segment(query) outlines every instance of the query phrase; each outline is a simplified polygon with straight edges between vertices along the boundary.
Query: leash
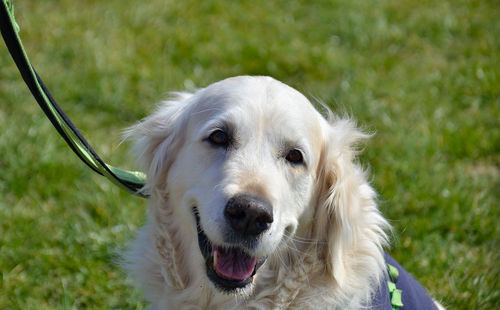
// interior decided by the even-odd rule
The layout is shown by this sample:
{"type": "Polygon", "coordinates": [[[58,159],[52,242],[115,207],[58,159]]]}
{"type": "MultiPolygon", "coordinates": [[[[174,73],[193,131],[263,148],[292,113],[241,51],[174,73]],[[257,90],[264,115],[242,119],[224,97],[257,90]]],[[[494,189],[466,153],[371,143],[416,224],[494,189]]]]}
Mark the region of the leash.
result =
{"type": "Polygon", "coordinates": [[[0,11],[0,28],[2,36],[11,55],[23,79],[41,108],[58,132],[77,156],[89,167],[97,173],[105,177],[113,183],[135,195],[146,198],[148,196],[139,190],[145,185],[146,175],[141,172],[125,170],[109,165],[102,160],[93,149],[70,119],[64,112],[52,96],[30,62],[21,41],[19,34],[20,27],[15,20],[13,4],[11,0],[2,0],[0,11]]]}

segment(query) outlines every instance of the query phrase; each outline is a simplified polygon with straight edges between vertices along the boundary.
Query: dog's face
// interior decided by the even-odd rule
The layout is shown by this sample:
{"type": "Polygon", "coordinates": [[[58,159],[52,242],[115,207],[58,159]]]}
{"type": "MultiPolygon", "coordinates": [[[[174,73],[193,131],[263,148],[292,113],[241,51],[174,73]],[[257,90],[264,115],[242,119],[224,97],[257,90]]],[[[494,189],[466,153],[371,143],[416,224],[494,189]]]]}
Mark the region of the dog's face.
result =
{"type": "Polygon", "coordinates": [[[203,258],[206,275],[217,288],[227,292],[249,286],[260,265],[295,233],[299,219],[309,205],[312,195],[315,168],[318,160],[318,142],[322,133],[319,115],[305,97],[288,86],[269,78],[238,77],[226,80],[212,85],[191,97],[186,104],[182,140],[166,177],[166,186],[169,200],[178,215],[196,233],[199,255],[203,258]]]}
{"type": "Polygon", "coordinates": [[[195,261],[199,268],[198,273],[203,272],[217,289],[227,292],[240,291],[250,287],[259,268],[269,256],[274,255],[294,236],[299,226],[299,219],[309,208],[312,198],[323,133],[326,122],[303,95],[287,85],[268,77],[237,77],[221,81],[160,109],[136,128],[135,133],[143,137],[138,143],[148,171],[148,187],[154,193],[158,191],[162,192],[178,223],[182,223],[181,244],[192,243],[190,257],[199,257],[195,261]]]}
{"type": "MultiPolygon", "coordinates": [[[[132,271],[161,299],[163,292],[160,288],[169,287],[178,292],[185,290],[213,296],[210,292],[202,293],[199,289],[207,289],[225,293],[237,293],[238,297],[251,295],[252,287],[273,287],[285,277],[301,270],[307,274],[302,281],[317,280],[320,286],[329,285],[341,291],[331,301],[349,296],[355,291],[369,297],[371,291],[363,289],[381,276],[385,268],[382,252],[387,237],[384,231],[389,226],[376,207],[375,193],[366,180],[365,171],[355,162],[356,144],[367,136],[356,129],[352,121],[329,115],[328,121],[320,115],[303,95],[290,87],[271,78],[246,76],[227,79],[190,94],[180,94],[176,100],[166,102],[157,111],[130,130],[130,134],[138,137],[137,150],[149,178],[144,190],[151,194],[148,222],[136,242],[130,257],[137,262],[132,271]],[[267,268],[260,268],[267,261],[267,268]]],[[[222,299],[235,295],[219,294],[222,299]]]]}

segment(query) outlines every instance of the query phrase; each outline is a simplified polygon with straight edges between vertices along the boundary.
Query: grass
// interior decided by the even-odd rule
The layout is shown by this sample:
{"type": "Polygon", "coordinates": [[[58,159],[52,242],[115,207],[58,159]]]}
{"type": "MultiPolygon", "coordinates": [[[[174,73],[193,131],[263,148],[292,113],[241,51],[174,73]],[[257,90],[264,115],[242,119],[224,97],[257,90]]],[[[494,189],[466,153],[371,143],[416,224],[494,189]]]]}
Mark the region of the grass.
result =
{"type": "MultiPolygon", "coordinates": [[[[127,144],[118,147],[121,130],[148,114],[167,91],[204,86],[225,77],[242,74],[269,74],[328,104],[337,111],[352,114],[367,131],[376,132],[360,160],[372,172],[374,186],[380,194],[380,208],[395,226],[392,253],[429,291],[451,309],[494,309],[500,307],[499,227],[500,211],[500,30],[498,1],[381,0],[377,2],[340,0],[328,1],[158,1],[16,1],[15,6],[21,34],[30,58],[53,94],[102,157],[116,166],[134,168],[127,144]]],[[[131,196],[91,172],[73,155],[36,105],[22,81],[4,45],[0,45],[0,309],[106,309],[113,308],[140,309],[145,306],[141,294],[131,289],[116,264],[117,254],[144,220],[145,201],[131,196]]]]}

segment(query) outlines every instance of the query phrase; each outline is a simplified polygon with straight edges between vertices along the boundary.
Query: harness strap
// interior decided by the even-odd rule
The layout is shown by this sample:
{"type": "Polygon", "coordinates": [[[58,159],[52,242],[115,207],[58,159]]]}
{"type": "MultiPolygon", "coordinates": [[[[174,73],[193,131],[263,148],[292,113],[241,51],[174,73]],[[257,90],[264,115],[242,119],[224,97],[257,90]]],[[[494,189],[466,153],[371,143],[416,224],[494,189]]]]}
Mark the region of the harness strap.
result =
{"type": "Polygon", "coordinates": [[[396,286],[397,281],[399,274],[399,272],[396,267],[393,266],[389,264],[387,264],[388,270],[389,279],[388,279],[387,283],[391,300],[392,310],[399,310],[402,306],[403,308],[402,297],[402,290],[397,289],[396,286]]]}
{"type": "Polygon", "coordinates": [[[146,176],[142,172],[123,170],[110,165],[106,163],[100,158],[73,123],[57,103],[48,90],[30,62],[21,41],[19,34],[19,26],[15,20],[12,1],[6,0],[2,0],[0,11],[0,30],[7,47],[22,77],[39,105],[56,129],[76,155],[88,166],[97,173],[104,176],[117,185],[133,194],[143,197],[147,197],[147,195],[140,191],[145,183],[146,176]]]}

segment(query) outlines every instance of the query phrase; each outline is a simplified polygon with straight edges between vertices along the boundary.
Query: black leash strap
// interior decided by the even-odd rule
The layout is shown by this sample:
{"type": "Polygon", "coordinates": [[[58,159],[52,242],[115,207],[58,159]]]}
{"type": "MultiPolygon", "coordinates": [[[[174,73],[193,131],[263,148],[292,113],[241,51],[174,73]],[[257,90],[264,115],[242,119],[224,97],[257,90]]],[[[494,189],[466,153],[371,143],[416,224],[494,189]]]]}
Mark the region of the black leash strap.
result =
{"type": "Polygon", "coordinates": [[[22,77],[39,105],[56,129],[76,155],[88,166],[97,173],[107,178],[115,184],[136,195],[143,197],[147,197],[140,189],[144,186],[146,177],[142,172],[130,171],[117,168],[105,163],[97,154],[85,139],[73,123],[56,102],[29,61],[19,36],[19,27],[14,18],[14,12],[12,1],[6,0],[2,0],[0,11],[0,28],[2,36],[10,53],[20,72],[22,77]]]}

